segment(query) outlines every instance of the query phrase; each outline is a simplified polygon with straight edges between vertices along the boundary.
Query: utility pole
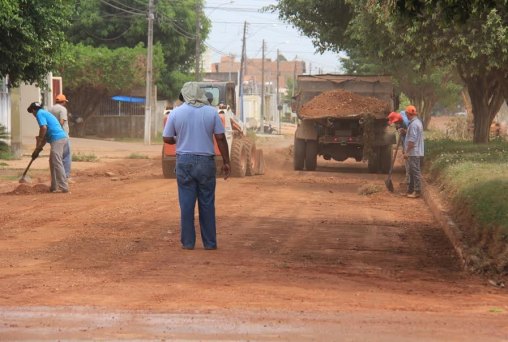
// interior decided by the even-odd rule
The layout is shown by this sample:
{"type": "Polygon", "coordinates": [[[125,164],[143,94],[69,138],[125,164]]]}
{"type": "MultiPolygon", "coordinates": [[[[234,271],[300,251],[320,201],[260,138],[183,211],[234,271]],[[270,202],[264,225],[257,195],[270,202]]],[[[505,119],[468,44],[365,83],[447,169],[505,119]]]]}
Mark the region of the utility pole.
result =
{"type": "Polygon", "coordinates": [[[242,50],[240,63],[239,84],[239,89],[240,115],[240,119],[244,126],[245,128],[244,106],[243,98],[244,92],[243,84],[244,78],[244,70],[246,62],[246,37],[247,23],[245,20],[244,24],[242,44],[242,50]]]}
{"type": "Polygon", "coordinates": [[[280,69],[279,56],[279,49],[277,49],[276,64],[276,103],[278,115],[279,127],[279,134],[281,131],[281,109],[279,109],[281,105],[280,103],[279,84],[280,69]]]}
{"type": "Polygon", "coordinates": [[[264,120],[265,90],[265,71],[264,67],[265,63],[265,40],[263,40],[262,43],[262,56],[261,77],[261,108],[260,123],[260,127],[261,133],[264,133],[264,120]]]}
{"type": "Polygon", "coordinates": [[[152,76],[153,44],[153,31],[154,9],[153,0],[149,0],[148,9],[148,30],[147,53],[146,82],[145,110],[144,135],[144,143],[150,146],[151,140],[151,125],[152,103],[152,76]]]}
{"type": "Polygon", "coordinates": [[[196,0],[196,35],[195,56],[195,79],[196,81],[200,81],[200,47],[201,43],[200,40],[201,12],[201,5],[200,0],[196,0]]]}
{"type": "Polygon", "coordinates": [[[292,93],[292,96],[295,96],[295,89],[296,79],[297,63],[297,56],[295,56],[294,66],[293,75],[292,93]]]}

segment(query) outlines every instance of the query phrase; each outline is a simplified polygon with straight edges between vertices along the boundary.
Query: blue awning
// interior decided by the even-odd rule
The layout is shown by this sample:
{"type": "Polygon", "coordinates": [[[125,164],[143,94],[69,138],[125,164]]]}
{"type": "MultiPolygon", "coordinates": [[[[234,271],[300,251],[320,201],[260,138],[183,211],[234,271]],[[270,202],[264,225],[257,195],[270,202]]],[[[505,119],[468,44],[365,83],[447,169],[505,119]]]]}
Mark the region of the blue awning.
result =
{"type": "Polygon", "coordinates": [[[134,97],[126,96],[113,96],[112,99],[113,100],[121,102],[139,103],[143,103],[145,102],[145,98],[134,97]]]}

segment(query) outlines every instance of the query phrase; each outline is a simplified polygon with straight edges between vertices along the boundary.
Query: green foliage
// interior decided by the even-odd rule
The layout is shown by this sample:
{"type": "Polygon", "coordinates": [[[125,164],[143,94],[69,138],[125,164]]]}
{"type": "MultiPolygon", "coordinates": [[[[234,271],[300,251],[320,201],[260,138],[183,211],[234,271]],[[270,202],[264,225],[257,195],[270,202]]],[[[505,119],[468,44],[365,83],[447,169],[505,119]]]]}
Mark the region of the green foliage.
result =
{"type": "Polygon", "coordinates": [[[148,159],[150,158],[146,155],[137,153],[132,153],[126,158],[131,159],[148,159]]]}
{"type": "Polygon", "coordinates": [[[88,153],[82,153],[78,152],[77,154],[75,153],[72,154],[72,161],[79,162],[96,162],[100,159],[94,154],[92,153],[86,154],[88,153]]]}
{"type": "Polygon", "coordinates": [[[461,226],[465,245],[471,247],[469,253],[475,254],[479,260],[487,260],[471,267],[479,271],[494,270],[501,272],[508,268],[508,259],[501,254],[506,248],[508,241],[508,172],[508,142],[500,142],[484,144],[446,140],[426,140],[426,166],[430,165],[431,177],[450,198],[452,211],[457,219],[462,222],[461,226]]]}
{"type": "Polygon", "coordinates": [[[508,143],[501,141],[480,145],[469,142],[446,140],[428,140],[426,144],[426,157],[430,162],[430,172],[433,178],[441,178],[447,186],[450,193],[454,194],[454,202],[471,207],[473,214],[481,223],[499,225],[508,230],[508,172],[508,143]]]}
{"type": "MultiPolygon", "coordinates": [[[[81,44],[74,45],[66,44],[65,55],[61,58],[58,70],[66,81],[66,87],[73,89],[80,87],[88,87],[105,89],[111,92],[129,91],[133,89],[142,88],[145,86],[146,67],[146,50],[141,43],[132,48],[124,48],[111,49],[104,47],[95,48],[81,44]]],[[[161,69],[164,69],[162,58],[162,49],[160,45],[154,46],[154,80],[159,76],[161,69]]]]}
{"type": "Polygon", "coordinates": [[[488,142],[488,129],[504,98],[508,97],[508,27],[508,8],[506,0],[473,0],[465,2],[461,0],[356,0],[320,1],[280,0],[277,5],[270,7],[279,11],[281,19],[288,21],[314,40],[315,46],[320,50],[346,51],[351,58],[345,62],[345,67],[358,73],[390,73],[398,80],[400,89],[406,93],[423,114],[424,123],[428,123],[426,113],[430,113],[433,105],[439,101],[445,102],[457,97],[458,89],[454,68],[468,89],[475,117],[474,142],[488,142]]]}
{"type": "Polygon", "coordinates": [[[39,0],[35,1],[17,0],[2,0],[0,4],[0,52],[0,77],[9,76],[9,81],[11,85],[15,86],[22,82],[33,83],[45,85],[45,75],[55,67],[55,58],[60,52],[61,46],[64,41],[64,31],[69,24],[70,14],[72,7],[72,2],[65,0],[39,0]]]}
{"type": "Polygon", "coordinates": [[[7,154],[9,150],[9,145],[4,141],[3,140],[9,139],[10,136],[8,131],[7,131],[6,127],[1,124],[0,125],[0,159],[8,159],[1,157],[7,154]]]}
{"type": "MultiPolygon", "coordinates": [[[[106,47],[113,49],[124,47],[135,48],[140,42],[147,43],[147,1],[131,0],[124,0],[108,6],[109,2],[97,0],[78,1],[75,10],[75,19],[68,33],[69,40],[74,43],[81,43],[96,47],[106,47]]],[[[153,34],[153,42],[161,46],[162,57],[166,68],[160,70],[162,76],[157,79],[158,92],[172,98],[177,96],[182,84],[179,74],[188,73],[194,64],[197,11],[195,6],[204,4],[202,0],[192,1],[187,0],[183,1],[155,1],[155,16],[153,34]]],[[[211,23],[201,14],[200,40],[205,41],[208,34],[211,23]]]]}
{"type": "MultiPolygon", "coordinates": [[[[70,112],[77,113],[85,119],[94,114],[99,103],[98,99],[121,93],[129,94],[140,89],[144,89],[146,82],[146,49],[140,44],[131,49],[126,47],[114,49],[103,47],[96,48],[81,44],[73,45],[68,43],[60,59],[58,71],[65,81],[66,93],[72,100],[68,105],[70,112]]],[[[153,77],[156,81],[165,69],[161,44],[155,44],[153,54],[153,77]]]]}

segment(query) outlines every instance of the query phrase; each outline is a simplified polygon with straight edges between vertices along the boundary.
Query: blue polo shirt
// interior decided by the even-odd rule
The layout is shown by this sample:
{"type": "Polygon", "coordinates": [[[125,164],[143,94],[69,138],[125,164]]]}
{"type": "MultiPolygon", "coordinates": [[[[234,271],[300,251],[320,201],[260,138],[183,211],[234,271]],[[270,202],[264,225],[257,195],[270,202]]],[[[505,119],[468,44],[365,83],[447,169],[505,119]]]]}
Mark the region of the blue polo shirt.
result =
{"type": "Polygon", "coordinates": [[[172,110],[163,132],[163,137],[176,137],[176,154],[191,154],[209,156],[215,155],[214,148],[213,135],[225,133],[224,127],[215,108],[207,105],[199,107],[195,107],[185,103],[172,110]]]}
{"type": "Polygon", "coordinates": [[[409,126],[410,122],[410,120],[409,120],[405,111],[401,111],[400,114],[402,118],[403,122],[404,128],[407,128],[409,126]]]}
{"type": "Polygon", "coordinates": [[[37,112],[36,117],[39,127],[47,126],[46,141],[49,143],[68,137],[67,133],[65,132],[60,123],[53,114],[43,109],[39,109],[37,112]]]}

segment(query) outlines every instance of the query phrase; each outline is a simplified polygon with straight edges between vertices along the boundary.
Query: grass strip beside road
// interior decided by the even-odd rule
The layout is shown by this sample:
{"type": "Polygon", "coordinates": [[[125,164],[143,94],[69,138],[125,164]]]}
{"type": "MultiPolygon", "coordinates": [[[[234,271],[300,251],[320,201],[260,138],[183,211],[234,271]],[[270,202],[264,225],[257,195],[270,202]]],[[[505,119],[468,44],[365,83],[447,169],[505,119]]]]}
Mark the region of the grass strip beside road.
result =
{"type": "MultiPolygon", "coordinates": [[[[426,170],[430,173],[432,180],[440,186],[448,196],[452,205],[453,215],[463,223],[463,231],[467,237],[468,243],[476,248],[490,250],[490,257],[495,258],[494,252],[508,255],[508,142],[496,141],[486,144],[476,144],[466,141],[438,140],[427,140],[426,145],[426,170]]],[[[508,268],[508,261],[504,255],[501,264],[497,260],[495,269],[508,268]]]]}

